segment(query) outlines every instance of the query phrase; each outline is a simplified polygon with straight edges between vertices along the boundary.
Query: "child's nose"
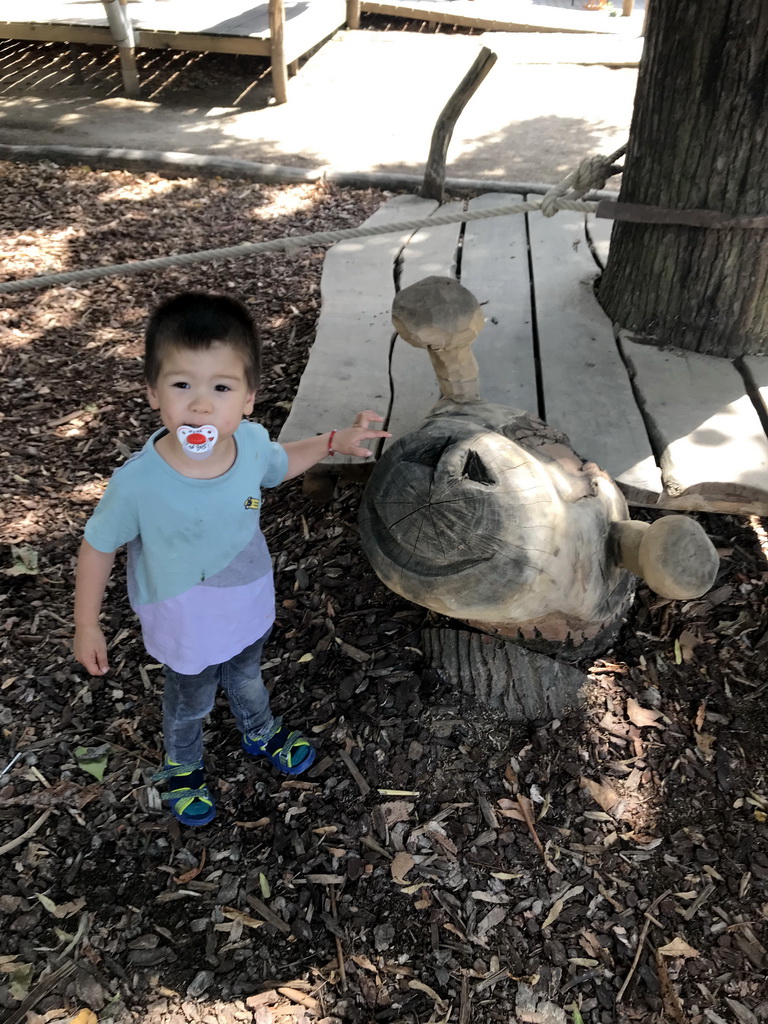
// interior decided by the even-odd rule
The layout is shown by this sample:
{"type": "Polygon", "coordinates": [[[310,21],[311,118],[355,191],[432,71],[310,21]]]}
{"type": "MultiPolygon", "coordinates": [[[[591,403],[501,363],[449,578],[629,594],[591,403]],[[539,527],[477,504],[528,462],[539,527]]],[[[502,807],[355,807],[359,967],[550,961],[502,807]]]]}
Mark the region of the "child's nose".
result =
{"type": "Polygon", "coordinates": [[[194,393],[192,397],[191,407],[196,411],[210,410],[212,405],[211,398],[207,391],[202,390],[194,393]]]}

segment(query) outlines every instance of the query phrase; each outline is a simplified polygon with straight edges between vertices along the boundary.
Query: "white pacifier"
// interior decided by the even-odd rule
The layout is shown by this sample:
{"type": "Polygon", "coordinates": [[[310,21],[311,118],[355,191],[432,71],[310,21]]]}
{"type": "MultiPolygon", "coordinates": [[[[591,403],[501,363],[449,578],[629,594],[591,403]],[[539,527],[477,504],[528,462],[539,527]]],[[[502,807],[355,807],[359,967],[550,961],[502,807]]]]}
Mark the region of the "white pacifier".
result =
{"type": "Polygon", "coordinates": [[[198,427],[183,425],[177,428],[176,434],[183,451],[187,456],[193,459],[206,459],[211,453],[218,437],[218,429],[212,425],[205,425],[198,427]]]}

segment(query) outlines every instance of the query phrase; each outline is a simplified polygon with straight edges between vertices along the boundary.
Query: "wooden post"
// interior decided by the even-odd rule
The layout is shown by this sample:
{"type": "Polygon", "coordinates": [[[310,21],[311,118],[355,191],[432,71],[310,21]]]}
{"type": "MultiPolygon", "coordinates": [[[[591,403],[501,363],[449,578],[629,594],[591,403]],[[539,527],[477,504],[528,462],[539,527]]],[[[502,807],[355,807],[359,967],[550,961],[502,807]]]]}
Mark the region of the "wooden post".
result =
{"type": "Polygon", "coordinates": [[[622,17],[628,17],[632,15],[634,6],[634,0],[623,0],[622,5],[622,17]]]}
{"type": "Polygon", "coordinates": [[[360,0],[347,0],[346,5],[346,21],[348,29],[359,29],[360,25],[360,0]]]}
{"type": "Polygon", "coordinates": [[[288,71],[285,58],[284,33],[285,23],[284,0],[269,0],[270,56],[271,60],[273,89],[276,103],[281,104],[287,102],[287,93],[288,71]]]}
{"type": "Polygon", "coordinates": [[[102,0],[110,29],[118,49],[120,59],[123,84],[127,96],[136,98],[139,94],[139,81],[135,58],[135,43],[132,24],[125,5],[127,0],[102,0]]]}
{"type": "Polygon", "coordinates": [[[438,118],[433,133],[423,184],[419,194],[425,198],[430,198],[442,202],[447,152],[456,122],[466,104],[487,75],[497,60],[497,55],[484,46],[467,73],[451,97],[438,118]]]}

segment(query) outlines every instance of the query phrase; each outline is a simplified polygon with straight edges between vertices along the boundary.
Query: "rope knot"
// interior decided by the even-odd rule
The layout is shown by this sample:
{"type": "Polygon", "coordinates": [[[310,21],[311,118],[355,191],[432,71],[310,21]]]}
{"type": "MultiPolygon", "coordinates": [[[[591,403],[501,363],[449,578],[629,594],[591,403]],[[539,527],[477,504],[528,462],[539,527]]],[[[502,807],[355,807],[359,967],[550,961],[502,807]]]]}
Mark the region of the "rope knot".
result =
{"type": "Polygon", "coordinates": [[[560,199],[565,198],[571,200],[580,199],[590,190],[603,188],[611,175],[618,172],[614,162],[625,153],[627,147],[625,145],[610,155],[598,155],[585,158],[562,182],[550,188],[543,198],[541,205],[542,214],[547,217],[552,217],[560,207],[560,199]]]}

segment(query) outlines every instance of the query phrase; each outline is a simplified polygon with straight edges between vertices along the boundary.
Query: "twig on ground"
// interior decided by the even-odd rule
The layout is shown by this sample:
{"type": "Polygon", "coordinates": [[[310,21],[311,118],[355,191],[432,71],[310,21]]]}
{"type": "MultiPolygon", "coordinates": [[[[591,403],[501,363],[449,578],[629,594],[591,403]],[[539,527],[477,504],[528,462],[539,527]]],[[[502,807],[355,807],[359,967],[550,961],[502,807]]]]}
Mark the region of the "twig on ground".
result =
{"type": "Polygon", "coordinates": [[[654,918],[653,913],[656,908],[673,890],[667,889],[660,896],[656,898],[644,913],[645,921],[638,942],[636,951],[628,973],[618,993],[615,1002],[615,1006],[620,1003],[637,967],[645,942],[650,925],[652,923],[659,924],[654,918]]]}
{"type": "Polygon", "coordinates": [[[268,923],[272,925],[285,934],[291,932],[291,927],[259,899],[251,895],[246,895],[246,902],[268,923]]]}
{"type": "MultiPolygon", "coordinates": [[[[334,933],[341,982],[343,991],[347,992],[348,986],[344,958],[343,946],[339,935],[334,933]]],[[[329,888],[331,911],[334,921],[338,921],[335,891],[331,888],[329,888]]]]}
{"type": "Polygon", "coordinates": [[[339,755],[351,774],[359,789],[363,797],[367,796],[370,791],[370,786],[357,767],[349,754],[345,750],[340,750],[339,755]]]}
{"type": "Polygon", "coordinates": [[[530,800],[518,792],[516,799],[524,818],[527,827],[532,837],[534,842],[542,857],[546,859],[546,853],[536,830],[530,807],[530,800]]]}
{"type": "Polygon", "coordinates": [[[20,846],[35,834],[42,826],[51,814],[53,809],[48,807],[24,833],[0,847],[0,856],[20,846]]]}

